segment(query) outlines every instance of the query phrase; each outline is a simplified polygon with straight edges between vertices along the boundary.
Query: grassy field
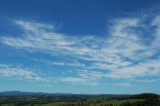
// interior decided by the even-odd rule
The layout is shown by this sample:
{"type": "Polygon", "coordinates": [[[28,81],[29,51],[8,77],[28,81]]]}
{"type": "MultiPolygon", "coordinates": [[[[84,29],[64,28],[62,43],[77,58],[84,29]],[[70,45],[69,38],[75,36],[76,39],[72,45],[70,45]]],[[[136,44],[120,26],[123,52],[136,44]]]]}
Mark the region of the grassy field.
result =
{"type": "MultiPolygon", "coordinates": [[[[126,100],[94,100],[80,101],[66,102],[58,102],[43,104],[34,104],[34,106],[59,106],[68,105],[73,106],[71,105],[78,106],[84,105],[89,106],[101,106],[106,104],[110,104],[117,105],[128,102],[132,103],[135,102],[139,101],[143,101],[143,99],[128,99],[126,100]]],[[[9,103],[7,104],[0,105],[3,106],[15,106],[13,104],[9,103]]],[[[24,106],[33,106],[31,104],[27,104],[25,105],[21,105],[24,106]]]]}
{"type": "Polygon", "coordinates": [[[159,95],[155,94],[147,93],[143,93],[145,94],[137,94],[137,95],[116,97],[110,96],[110,99],[107,94],[106,96],[103,95],[76,95],[54,96],[12,96],[1,96],[0,99],[0,106],[160,106],[160,99],[159,95]]]}
{"type": "MultiPolygon", "coordinates": [[[[24,106],[103,106],[109,104],[107,105],[111,104],[116,105],[120,105],[120,104],[128,102],[131,103],[139,101],[143,101],[143,99],[133,99],[119,100],[109,99],[111,100],[94,100],[80,101],[65,102],[58,102],[43,104],[38,104],[30,105],[32,104],[21,105],[24,106]]],[[[4,105],[0,105],[3,106],[15,106],[12,104],[2,104],[4,105]]]]}

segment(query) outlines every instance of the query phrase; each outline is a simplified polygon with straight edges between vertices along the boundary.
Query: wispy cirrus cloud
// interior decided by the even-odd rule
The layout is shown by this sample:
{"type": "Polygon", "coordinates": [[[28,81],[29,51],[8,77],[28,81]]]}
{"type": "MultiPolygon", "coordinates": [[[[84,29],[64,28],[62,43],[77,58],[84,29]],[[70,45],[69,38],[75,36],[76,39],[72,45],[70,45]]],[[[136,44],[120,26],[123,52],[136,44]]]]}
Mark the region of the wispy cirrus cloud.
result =
{"type": "Polygon", "coordinates": [[[94,86],[99,84],[97,82],[93,82],[93,80],[83,78],[79,77],[62,77],[60,80],[60,81],[65,82],[71,83],[77,85],[85,85],[94,86]]]}
{"type": "Polygon", "coordinates": [[[31,81],[45,81],[46,82],[47,81],[48,83],[47,79],[37,73],[34,72],[28,69],[20,67],[14,67],[10,65],[4,64],[0,64],[0,76],[3,77],[15,78],[19,79],[23,79],[31,81]]]}
{"type": "Polygon", "coordinates": [[[92,86],[99,85],[98,80],[99,79],[102,77],[103,73],[94,71],[86,70],[82,70],[78,69],[80,70],[75,70],[68,72],[71,73],[75,73],[75,75],[71,74],[68,76],[62,76],[58,78],[59,81],[64,82],[71,83],[77,85],[77,84],[80,85],[88,85],[92,86]]]}
{"type": "Polygon", "coordinates": [[[147,62],[139,63],[138,65],[130,66],[129,68],[129,66],[115,70],[113,70],[109,75],[108,73],[107,77],[114,78],[133,78],[147,76],[159,76],[160,74],[160,70],[159,72],[160,66],[160,61],[158,60],[154,61],[156,60],[153,61],[151,60],[147,62]]]}
{"type": "Polygon", "coordinates": [[[121,83],[116,83],[113,85],[124,87],[131,87],[133,85],[129,82],[123,82],[121,83]]]}
{"type": "Polygon", "coordinates": [[[38,59],[34,58],[32,59],[37,62],[41,62],[49,65],[61,66],[65,66],[76,67],[86,67],[86,65],[77,61],[74,60],[70,61],[55,61],[57,62],[50,60],[42,59],[38,59]]]}
{"type": "Polygon", "coordinates": [[[82,68],[81,73],[76,73],[78,77],[72,77],[68,76],[68,77],[61,78],[61,81],[81,83],[84,83],[100,79],[98,78],[126,79],[139,77],[150,76],[160,76],[160,66],[159,68],[160,61],[158,57],[160,54],[159,46],[160,38],[160,16],[156,16],[146,24],[143,20],[137,17],[135,18],[123,18],[115,20],[108,27],[110,31],[108,35],[104,36],[95,35],[77,36],[71,36],[55,31],[55,25],[51,25],[34,22],[19,20],[14,21],[19,27],[23,29],[24,34],[19,37],[6,37],[4,36],[0,38],[0,43],[6,45],[10,46],[17,49],[21,49],[26,51],[30,53],[36,52],[40,52],[45,53],[51,56],[56,56],[57,58],[61,58],[61,56],[68,56],[71,60],[70,62],[66,61],[60,62],[48,60],[42,58],[37,60],[54,65],[61,66],[80,67],[82,68]],[[146,29],[153,33],[150,35],[145,33],[146,29]],[[77,60],[72,62],[71,62],[73,58],[73,60],[77,60]],[[92,70],[90,71],[83,71],[85,70],[92,70]]]}

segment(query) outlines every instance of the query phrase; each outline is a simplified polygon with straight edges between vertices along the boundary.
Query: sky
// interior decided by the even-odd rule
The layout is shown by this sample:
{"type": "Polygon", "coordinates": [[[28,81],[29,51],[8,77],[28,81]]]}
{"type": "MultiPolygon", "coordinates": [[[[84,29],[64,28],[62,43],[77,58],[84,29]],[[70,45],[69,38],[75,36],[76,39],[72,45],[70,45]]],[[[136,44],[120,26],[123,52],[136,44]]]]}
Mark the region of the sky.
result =
{"type": "Polygon", "coordinates": [[[160,11],[160,0],[1,0],[0,3],[0,91],[19,91],[42,92],[88,94],[132,94],[145,92],[160,93],[160,11]]]}

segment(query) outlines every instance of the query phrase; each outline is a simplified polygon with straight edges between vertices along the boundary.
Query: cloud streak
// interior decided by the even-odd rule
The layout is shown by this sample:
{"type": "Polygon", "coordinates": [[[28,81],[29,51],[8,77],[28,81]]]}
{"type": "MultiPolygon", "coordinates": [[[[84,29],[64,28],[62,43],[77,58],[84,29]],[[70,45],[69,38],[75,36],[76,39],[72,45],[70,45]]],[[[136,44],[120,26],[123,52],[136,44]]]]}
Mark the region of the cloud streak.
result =
{"type": "Polygon", "coordinates": [[[8,65],[4,64],[0,64],[0,76],[3,77],[15,78],[19,79],[23,79],[31,81],[46,81],[48,80],[38,74],[32,71],[31,71],[28,69],[23,68],[19,67],[15,67],[8,65]]]}
{"type": "MultiPolygon", "coordinates": [[[[155,76],[160,76],[160,61],[158,57],[160,55],[160,51],[158,43],[160,42],[160,16],[155,16],[153,20],[148,23],[144,23],[140,18],[125,18],[114,20],[112,24],[108,27],[110,32],[104,37],[96,35],[76,36],[71,36],[55,31],[55,25],[51,25],[34,22],[19,20],[14,21],[25,33],[19,37],[0,37],[0,43],[17,49],[21,49],[26,51],[30,53],[37,52],[45,53],[51,56],[55,56],[58,58],[65,56],[69,57],[73,62],[69,63],[64,59],[64,62],[58,62],[50,60],[38,59],[38,61],[43,61],[44,63],[48,63],[52,65],[61,66],[82,67],[81,74],[76,73],[78,77],[72,77],[68,76],[68,77],[61,78],[61,81],[81,83],[86,83],[86,80],[92,79],[97,80],[101,78],[121,79],[125,79],[141,77],[148,76],[146,77],[155,76]],[[150,30],[153,33],[150,35],[145,35],[146,29],[150,30]],[[151,39],[147,42],[145,38],[151,39]],[[90,71],[83,71],[85,70],[92,70],[90,71]],[[155,28],[155,30],[151,29],[155,28]]],[[[4,73],[2,74],[7,76],[7,71],[0,71],[4,73]]],[[[32,73],[25,73],[27,74],[32,76],[32,73]]],[[[14,70],[12,75],[16,75],[14,72],[14,70]]],[[[23,75],[18,76],[24,76],[23,75]]]]}

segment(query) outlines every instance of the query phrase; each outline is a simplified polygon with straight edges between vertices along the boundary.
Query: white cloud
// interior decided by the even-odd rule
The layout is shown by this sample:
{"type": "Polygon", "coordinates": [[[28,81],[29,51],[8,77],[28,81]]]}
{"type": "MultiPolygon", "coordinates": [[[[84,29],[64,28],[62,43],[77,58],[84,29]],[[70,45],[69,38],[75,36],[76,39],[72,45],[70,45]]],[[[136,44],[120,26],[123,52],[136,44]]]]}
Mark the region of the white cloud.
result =
{"type": "Polygon", "coordinates": [[[55,26],[47,24],[36,23],[32,22],[26,22],[22,20],[14,20],[14,22],[18,25],[22,27],[20,28],[22,28],[26,31],[31,32],[38,33],[42,31],[42,32],[46,30],[51,30],[55,29],[55,26]]]}
{"type": "Polygon", "coordinates": [[[160,40],[160,16],[157,16],[157,18],[156,16],[152,22],[152,25],[157,28],[153,29],[155,30],[154,35],[155,38],[153,39],[155,39],[153,43],[152,42],[152,46],[154,49],[158,49],[160,51],[159,47],[160,48],[159,44],[160,40]]]}
{"type": "Polygon", "coordinates": [[[74,83],[85,83],[86,82],[85,79],[80,78],[76,77],[67,77],[60,79],[63,81],[74,83]]]}
{"type": "Polygon", "coordinates": [[[56,61],[46,60],[33,58],[33,60],[39,62],[46,63],[50,65],[62,66],[66,66],[77,67],[86,67],[85,64],[79,62],[74,60],[70,61],[62,61],[64,62],[60,61],[58,62],[56,61]]]}
{"type": "MultiPolygon", "coordinates": [[[[32,23],[23,21],[18,21],[18,25],[20,25],[26,32],[24,35],[18,38],[9,37],[2,37],[1,40],[2,43],[19,49],[24,49],[30,52],[40,51],[42,52],[46,52],[53,55],[59,55],[57,54],[64,55],[75,56],[75,57],[88,60],[103,61],[110,61],[109,59],[120,57],[117,54],[117,53],[129,56],[133,54],[135,50],[141,50],[141,46],[143,46],[136,40],[139,39],[133,36],[134,35],[123,37],[115,37],[113,32],[110,38],[103,38],[92,36],[87,36],[79,38],[80,37],[74,37],[63,35],[65,34],[58,33],[54,31],[48,31],[46,26],[50,26],[49,25],[36,23],[32,23]],[[130,46],[131,45],[134,47],[130,48],[130,46]]],[[[134,20],[128,20],[126,23],[128,22],[130,24],[125,24],[122,26],[118,24],[122,24],[124,23],[119,22],[115,29],[119,26],[121,30],[118,31],[120,31],[124,28],[128,27],[129,26],[135,26],[132,21],[134,20]]]]}
{"type": "Polygon", "coordinates": [[[0,43],[19,49],[27,51],[31,53],[34,52],[39,52],[46,53],[51,56],[56,56],[60,58],[64,56],[71,58],[74,60],[81,60],[80,62],[78,61],[69,62],[64,59],[64,61],[60,62],[49,60],[42,58],[37,60],[54,65],[61,66],[82,67],[81,73],[77,73],[78,77],[67,77],[60,79],[63,81],[84,83],[99,79],[100,78],[132,78],[146,76],[159,76],[160,74],[159,69],[160,71],[159,63],[160,65],[160,61],[157,57],[155,60],[152,56],[157,55],[160,51],[159,52],[160,31],[159,21],[160,19],[158,15],[152,22],[146,25],[140,18],[122,18],[114,21],[109,28],[110,30],[109,35],[104,36],[106,37],[92,35],[82,36],[71,36],[55,31],[55,26],[41,23],[31,22],[20,20],[16,20],[15,23],[24,30],[24,35],[17,37],[6,37],[4,36],[0,38],[0,43]],[[139,32],[146,32],[142,27],[146,27],[151,31],[150,27],[156,26],[154,33],[150,35],[146,35],[145,37],[155,37],[155,39],[152,39],[151,43],[146,45],[146,43],[144,40],[144,34],[139,32]],[[85,70],[92,70],[90,71],[83,71],[85,70]]]}
{"type": "Polygon", "coordinates": [[[131,87],[133,85],[129,82],[123,82],[121,83],[116,83],[113,85],[124,87],[131,87]]]}
{"type": "Polygon", "coordinates": [[[158,60],[151,60],[149,61],[148,61],[141,63],[137,65],[129,66],[131,67],[126,67],[115,70],[114,70],[109,74],[106,75],[106,77],[115,78],[132,78],[136,77],[149,76],[160,76],[160,61],[158,60]]]}
{"type": "Polygon", "coordinates": [[[66,82],[78,85],[85,85],[94,86],[99,84],[99,82],[97,80],[101,78],[103,74],[100,72],[95,71],[83,70],[73,70],[75,71],[70,71],[70,73],[73,73],[69,76],[62,76],[58,78],[59,81],[66,82]],[[72,74],[75,73],[75,75],[72,74]]]}
{"type": "Polygon", "coordinates": [[[86,78],[76,77],[64,77],[59,80],[65,82],[66,82],[78,85],[86,85],[93,86],[98,85],[98,83],[91,80],[85,79],[86,78]]]}
{"type": "Polygon", "coordinates": [[[36,73],[27,69],[19,67],[14,67],[9,65],[1,64],[0,65],[0,77],[6,77],[13,78],[22,79],[34,81],[47,81],[47,79],[46,79],[43,77],[42,77],[36,73]]]}
{"type": "Polygon", "coordinates": [[[138,26],[139,24],[139,20],[136,18],[126,18],[122,19],[124,18],[116,20],[115,20],[111,28],[111,35],[115,37],[128,37],[128,34],[132,39],[136,40],[136,37],[133,36],[134,33],[131,33],[132,30],[133,32],[132,27],[134,28],[138,26]]]}
{"type": "Polygon", "coordinates": [[[159,82],[160,80],[160,79],[134,79],[130,80],[135,82],[136,80],[136,82],[145,83],[152,83],[159,82]]]}

